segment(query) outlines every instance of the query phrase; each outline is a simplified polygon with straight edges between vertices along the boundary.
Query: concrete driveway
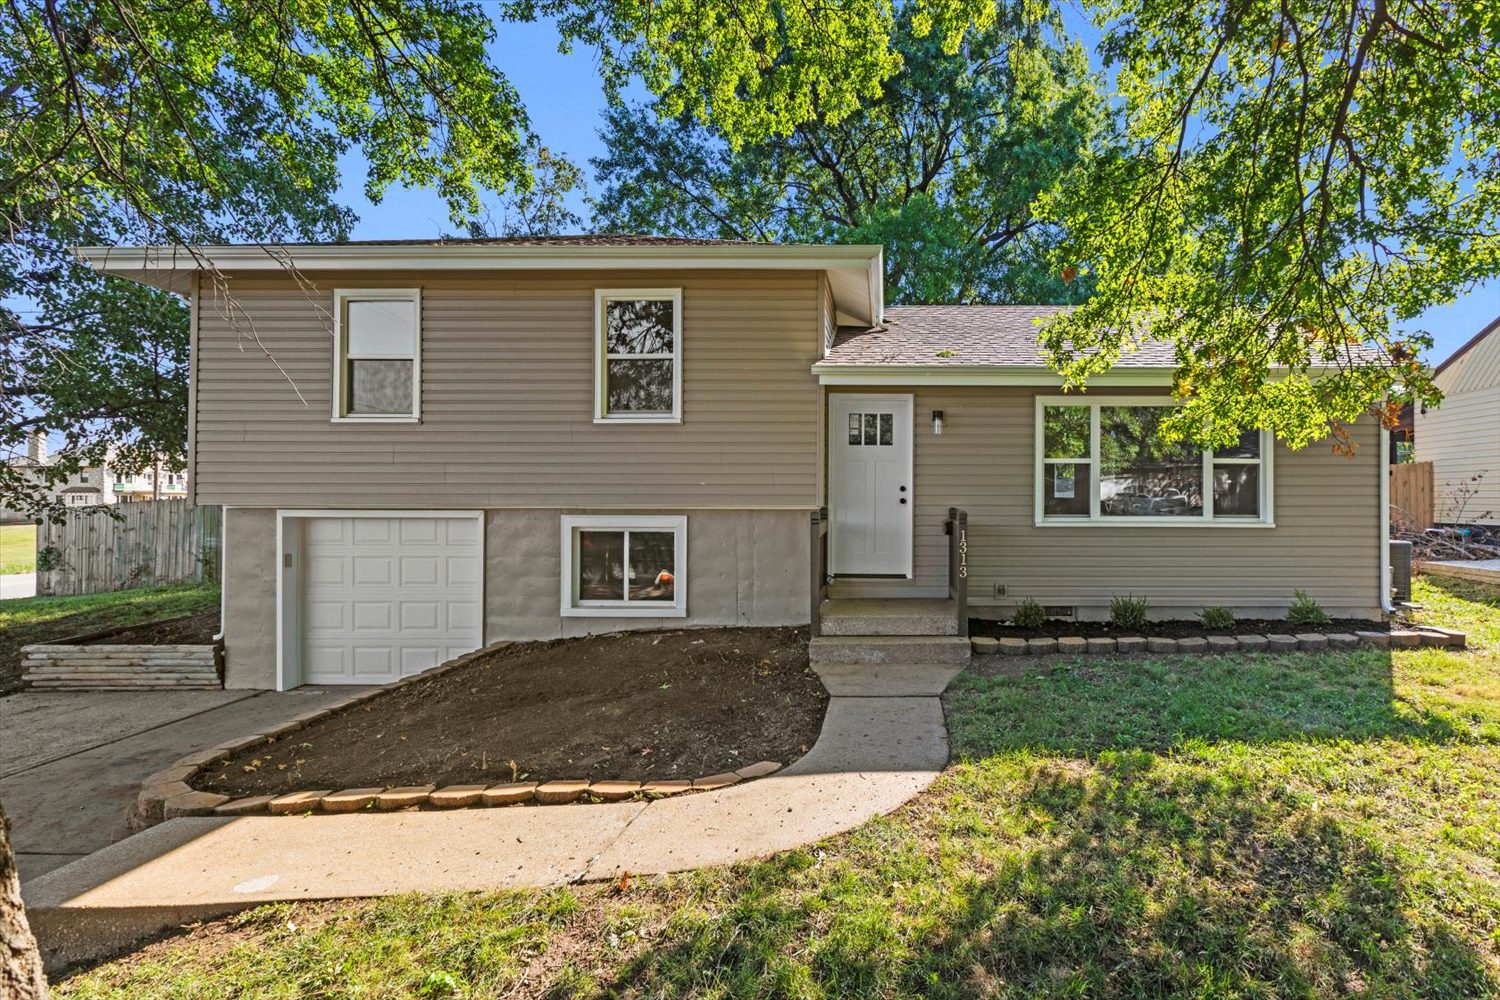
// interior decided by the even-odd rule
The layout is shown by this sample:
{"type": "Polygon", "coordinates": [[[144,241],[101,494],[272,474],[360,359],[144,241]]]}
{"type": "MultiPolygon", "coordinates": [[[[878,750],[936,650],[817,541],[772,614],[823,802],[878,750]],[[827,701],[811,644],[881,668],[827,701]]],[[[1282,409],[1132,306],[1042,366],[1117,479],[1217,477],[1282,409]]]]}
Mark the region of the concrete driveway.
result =
{"type": "Polygon", "coordinates": [[[22,574],[14,574],[0,575],[0,600],[6,599],[27,598],[35,596],[36,590],[36,578],[35,573],[26,573],[22,574]]]}
{"type": "Polygon", "coordinates": [[[350,693],[350,689],[306,688],[284,693],[245,691],[41,692],[24,692],[0,698],[0,800],[12,824],[12,838],[23,883],[125,837],[124,816],[137,794],[142,779],[188,753],[255,732],[350,693]]]}

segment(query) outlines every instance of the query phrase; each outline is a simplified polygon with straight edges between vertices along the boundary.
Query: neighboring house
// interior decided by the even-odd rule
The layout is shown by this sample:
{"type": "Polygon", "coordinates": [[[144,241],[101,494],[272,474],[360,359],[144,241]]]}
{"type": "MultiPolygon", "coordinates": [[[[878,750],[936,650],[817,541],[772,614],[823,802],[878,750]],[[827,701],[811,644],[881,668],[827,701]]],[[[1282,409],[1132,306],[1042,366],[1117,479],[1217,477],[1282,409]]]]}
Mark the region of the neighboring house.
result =
{"type": "MultiPolygon", "coordinates": [[[[173,473],[165,470],[165,463],[136,474],[126,474],[116,470],[107,462],[101,466],[87,466],[70,475],[61,483],[48,486],[49,495],[57,496],[68,509],[111,505],[122,502],[187,496],[187,472],[173,473]]],[[[12,468],[24,470],[40,470],[56,461],[50,456],[45,433],[35,433],[28,439],[26,455],[7,461],[12,468]]],[[[18,511],[0,508],[0,522],[28,522],[32,518],[18,511]]]]}
{"type": "Polygon", "coordinates": [[[1496,318],[1435,369],[1435,381],[1446,397],[1437,408],[1421,408],[1415,418],[1415,460],[1432,462],[1436,495],[1434,515],[1439,522],[1459,521],[1500,526],[1500,317],[1496,318]],[[1460,509],[1455,490],[1478,489],[1460,509]]]}
{"type": "Polygon", "coordinates": [[[192,302],[191,475],[195,502],[226,505],[225,636],[229,687],[388,682],[489,642],[679,625],[796,625],[810,622],[814,573],[812,515],[827,507],[829,569],[837,596],[942,597],[948,593],[947,509],[968,511],[966,578],[974,611],[1003,616],[1024,597],[1082,618],[1105,618],[1112,595],[1144,595],[1158,617],[1194,616],[1204,605],[1231,605],[1243,616],[1280,616],[1299,587],[1337,616],[1376,616],[1386,604],[1383,509],[1387,440],[1372,419],[1355,425],[1352,459],[1322,444],[1294,453],[1257,432],[1218,454],[1162,447],[1152,430],[1170,400],[1171,350],[1152,346],[1096,380],[1089,395],[1065,395],[1037,349],[1035,322],[1050,306],[883,306],[881,248],[600,237],[289,246],[273,257],[258,247],[79,250],[98,269],[187,295],[192,302]],[[270,359],[243,349],[247,320],[270,359]],[[199,279],[199,262],[219,270],[213,281],[199,279]]]}

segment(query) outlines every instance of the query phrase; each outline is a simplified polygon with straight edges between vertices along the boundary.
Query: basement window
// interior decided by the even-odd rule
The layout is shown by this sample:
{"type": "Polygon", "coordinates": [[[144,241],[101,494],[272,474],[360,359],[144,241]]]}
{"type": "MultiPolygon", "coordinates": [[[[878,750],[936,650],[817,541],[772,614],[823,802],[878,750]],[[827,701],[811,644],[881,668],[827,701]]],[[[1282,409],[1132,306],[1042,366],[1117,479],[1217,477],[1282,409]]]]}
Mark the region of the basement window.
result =
{"type": "Polygon", "coordinates": [[[686,613],[686,516],[570,516],[562,517],[562,615],[567,616],[628,617],[684,617],[686,613]]]}

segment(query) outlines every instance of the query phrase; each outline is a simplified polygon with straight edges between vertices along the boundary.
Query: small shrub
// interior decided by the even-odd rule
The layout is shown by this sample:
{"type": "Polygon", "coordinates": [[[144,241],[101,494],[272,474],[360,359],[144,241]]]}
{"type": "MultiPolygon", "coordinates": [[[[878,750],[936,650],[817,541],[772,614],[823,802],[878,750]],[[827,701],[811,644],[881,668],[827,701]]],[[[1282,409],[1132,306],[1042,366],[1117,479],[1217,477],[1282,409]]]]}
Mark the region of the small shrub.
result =
{"type": "Polygon", "coordinates": [[[1294,600],[1287,612],[1286,620],[1294,624],[1309,625],[1322,625],[1330,623],[1330,619],[1319,603],[1305,591],[1297,588],[1294,592],[1294,600]]]}
{"type": "Polygon", "coordinates": [[[1234,626],[1236,619],[1233,611],[1228,607],[1205,607],[1199,614],[1200,623],[1207,629],[1228,629],[1234,626]]]}
{"type": "Polygon", "coordinates": [[[1147,610],[1150,604],[1146,598],[1129,595],[1116,595],[1111,600],[1111,623],[1119,628],[1136,630],[1144,628],[1147,623],[1147,610]]]}
{"type": "Polygon", "coordinates": [[[1046,620],[1046,615],[1042,606],[1033,599],[1028,597],[1019,602],[1013,615],[1012,624],[1017,627],[1031,629],[1042,627],[1046,620]]]}

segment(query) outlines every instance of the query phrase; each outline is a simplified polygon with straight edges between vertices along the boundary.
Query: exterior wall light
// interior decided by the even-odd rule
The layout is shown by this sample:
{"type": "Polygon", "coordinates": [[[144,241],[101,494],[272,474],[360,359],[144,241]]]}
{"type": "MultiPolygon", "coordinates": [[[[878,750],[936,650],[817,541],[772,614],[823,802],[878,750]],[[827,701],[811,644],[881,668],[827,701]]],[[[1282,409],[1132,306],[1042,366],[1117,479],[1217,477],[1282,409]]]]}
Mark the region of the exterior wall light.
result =
{"type": "Polygon", "coordinates": [[[932,410],[932,417],[933,434],[936,436],[941,436],[944,428],[944,411],[940,410],[932,410]]]}

